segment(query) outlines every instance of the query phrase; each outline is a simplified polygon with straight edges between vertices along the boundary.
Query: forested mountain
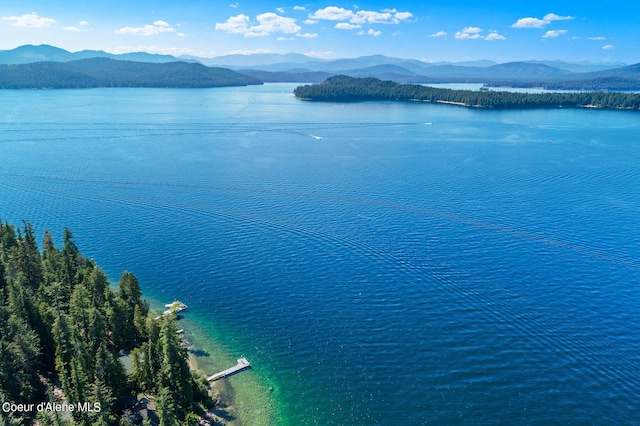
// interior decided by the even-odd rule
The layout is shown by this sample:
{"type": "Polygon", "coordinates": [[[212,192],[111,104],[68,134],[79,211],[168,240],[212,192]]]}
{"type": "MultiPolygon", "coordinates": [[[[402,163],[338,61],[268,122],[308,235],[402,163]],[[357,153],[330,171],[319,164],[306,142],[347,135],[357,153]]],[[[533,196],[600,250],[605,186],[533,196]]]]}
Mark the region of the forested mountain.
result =
{"type": "Polygon", "coordinates": [[[204,384],[189,372],[186,349],[181,346],[173,314],[154,319],[147,302],[143,300],[137,279],[131,272],[124,272],[120,277],[117,290],[112,288],[105,274],[94,261],[83,256],[78,249],[69,230],[65,230],[61,249],[55,246],[51,233],[45,231],[41,252],[36,242],[33,227],[25,222],[22,228],[0,223],[0,404],[35,404],[24,409],[3,411],[0,420],[1,425],[28,425],[36,420],[42,425],[132,425],[131,419],[118,403],[121,397],[147,391],[155,396],[158,412],[166,425],[175,425],[188,420],[193,423],[198,417],[195,413],[211,402],[204,384]],[[117,354],[129,350],[134,361],[132,371],[128,376],[117,354]],[[75,407],[73,411],[39,410],[35,407],[40,403],[62,404],[75,407]]]}
{"type": "MultiPolygon", "coordinates": [[[[267,82],[319,82],[332,75],[347,75],[355,77],[371,77],[403,83],[480,83],[492,86],[521,87],[539,87],[558,90],[640,90],[640,77],[635,69],[639,65],[625,66],[620,63],[594,63],[586,62],[574,63],[559,61],[523,61],[498,64],[490,61],[450,62],[426,62],[421,60],[390,57],[383,55],[372,55],[355,58],[325,60],[298,54],[276,54],[228,55],[211,58],[202,58],[190,56],[177,58],[169,55],[160,55],[141,52],[115,55],[103,51],[87,50],[73,53],[56,47],[45,45],[36,46],[26,45],[10,50],[0,51],[0,64],[32,64],[36,62],[71,62],[83,59],[94,59],[98,58],[149,63],[190,62],[232,69],[242,74],[267,82]]],[[[0,66],[0,81],[4,81],[5,87],[94,87],[105,84],[92,74],[81,76],[74,74],[77,70],[73,68],[63,68],[53,65],[40,65],[41,68],[7,68],[0,66]],[[57,86],[39,85],[44,76],[38,75],[40,69],[44,73],[54,73],[55,79],[49,77],[48,82],[57,86]],[[82,85],[74,84],[77,77],[82,85]]],[[[212,83],[201,75],[185,78],[181,81],[163,76],[151,78],[154,83],[145,83],[143,87],[213,87],[219,85],[235,85],[239,83],[212,83]]],[[[129,87],[133,84],[126,79],[114,78],[108,83],[118,87],[129,87]]],[[[256,84],[249,82],[240,84],[256,84]]]]}
{"type": "Polygon", "coordinates": [[[0,89],[79,88],[106,87],[154,87],[177,88],[198,88],[262,84],[260,80],[223,68],[211,68],[197,63],[175,62],[157,64],[128,61],[120,61],[104,58],[93,58],[67,62],[40,62],[17,65],[0,65],[0,89]]]}
{"type": "Polygon", "coordinates": [[[334,76],[319,84],[300,86],[294,90],[295,96],[301,99],[320,101],[335,101],[340,102],[374,100],[409,101],[418,101],[457,104],[462,106],[482,108],[529,108],[574,107],[620,109],[636,110],[640,109],[640,94],[607,92],[555,93],[543,93],[533,94],[498,91],[478,91],[442,89],[419,85],[403,84],[371,78],[356,78],[345,76],[334,76]]]}

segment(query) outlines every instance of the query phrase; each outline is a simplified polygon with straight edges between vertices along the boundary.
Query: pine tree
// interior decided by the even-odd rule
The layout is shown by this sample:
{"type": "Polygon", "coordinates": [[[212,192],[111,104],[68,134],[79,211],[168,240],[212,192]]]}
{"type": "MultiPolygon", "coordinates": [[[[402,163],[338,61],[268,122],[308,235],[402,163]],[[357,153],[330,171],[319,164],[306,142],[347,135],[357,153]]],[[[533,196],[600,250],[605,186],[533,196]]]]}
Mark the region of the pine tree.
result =
{"type": "Polygon", "coordinates": [[[162,364],[160,373],[162,385],[170,389],[179,417],[182,418],[191,409],[191,405],[193,398],[193,380],[188,363],[188,356],[185,348],[181,347],[179,336],[175,333],[176,329],[176,322],[173,315],[164,317],[161,327],[160,339],[162,351],[162,364]]]}
{"type": "Polygon", "coordinates": [[[68,396],[72,393],[71,372],[71,360],[73,356],[72,336],[67,323],[66,318],[63,314],[59,314],[54,323],[53,328],[54,339],[56,344],[55,359],[55,368],[61,383],[63,392],[68,396]]]}
{"type": "Polygon", "coordinates": [[[18,274],[22,274],[24,286],[33,291],[37,290],[41,283],[43,274],[40,254],[35,240],[34,231],[32,225],[25,221],[24,224],[24,237],[20,238],[16,247],[11,253],[13,258],[13,262],[16,268],[18,274]]]}
{"type": "Polygon", "coordinates": [[[144,334],[144,327],[142,327],[142,321],[147,315],[149,309],[147,304],[141,300],[142,295],[137,278],[131,273],[126,271],[121,274],[119,281],[119,297],[124,316],[123,323],[124,329],[123,333],[125,347],[132,347],[141,342],[144,334]]]}
{"type": "Polygon", "coordinates": [[[113,406],[115,399],[111,390],[105,383],[98,379],[96,381],[91,385],[88,400],[100,404],[100,411],[96,412],[88,413],[87,417],[91,425],[96,426],[111,426],[116,420],[113,410],[113,406]]]}
{"type": "Polygon", "coordinates": [[[178,420],[176,414],[176,410],[174,401],[171,390],[167,387],[163,387],[160,391],[157,400],[157,405],[158,413],[160,420],[160,426],[179,426],[178,420]]]}

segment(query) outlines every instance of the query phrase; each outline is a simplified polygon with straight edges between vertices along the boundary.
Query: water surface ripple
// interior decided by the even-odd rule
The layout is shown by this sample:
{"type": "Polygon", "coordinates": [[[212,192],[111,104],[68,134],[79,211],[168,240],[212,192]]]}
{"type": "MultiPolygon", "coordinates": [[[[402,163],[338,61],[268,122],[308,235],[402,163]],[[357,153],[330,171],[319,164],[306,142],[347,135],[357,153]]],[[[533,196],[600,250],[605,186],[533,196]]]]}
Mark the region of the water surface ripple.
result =
{"type": "Polygon", "coordinates": [[[7,91],[0,109],[0,148],[4,159],[0,174],[0,218],[16,223],[27,218],[39,231],[72,228],[82,251],[101,263],[113,279],[125,268],[139,275],[145,292],[157,300],[180,299],[189,305],[193,318],[212,330],[230,354],[247,356],[256,367],[251,371],[275,384],[284,424],[631,424],[637,420],[640,389],[639,251],[640,241],[640,126],[635,113],[578,110],[474,111],[448,106],[392,103],[320,104],[294,100],[291,85],[272,84],[259,87],[206,90],[108,89],[61,91],[7,91]]]}

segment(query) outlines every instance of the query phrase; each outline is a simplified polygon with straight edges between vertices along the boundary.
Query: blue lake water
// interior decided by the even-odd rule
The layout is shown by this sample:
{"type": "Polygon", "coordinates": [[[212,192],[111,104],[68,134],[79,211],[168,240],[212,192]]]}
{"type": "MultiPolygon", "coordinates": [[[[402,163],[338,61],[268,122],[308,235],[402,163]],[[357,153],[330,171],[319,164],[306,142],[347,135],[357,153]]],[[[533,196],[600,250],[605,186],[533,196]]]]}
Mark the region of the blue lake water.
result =
{"type": "Polygon", "coordinates": [[[124,268],[139,276],[145,294],[157,300],[180,299],[190,306],[190,317],[212,331],[233,356],[245,355],[255,365],[251,372],[274,384],[283,425],[551,424],[625,424],[637,422],[640,401],[640,114],[627,112],[586,110],[479,111],[450,106],[409,103],[314,103],[299,101],[290,94],[295,85],[273,84],[258,87],[197,90],[139,89],[103,89],[56,91],[2,91],[0,107],[0,218],[10,222],[31,221],[40,234],[48,227],[60,241],[63,227],[71,228],[82,252],[96,260],[114,280],[124,268]]]}

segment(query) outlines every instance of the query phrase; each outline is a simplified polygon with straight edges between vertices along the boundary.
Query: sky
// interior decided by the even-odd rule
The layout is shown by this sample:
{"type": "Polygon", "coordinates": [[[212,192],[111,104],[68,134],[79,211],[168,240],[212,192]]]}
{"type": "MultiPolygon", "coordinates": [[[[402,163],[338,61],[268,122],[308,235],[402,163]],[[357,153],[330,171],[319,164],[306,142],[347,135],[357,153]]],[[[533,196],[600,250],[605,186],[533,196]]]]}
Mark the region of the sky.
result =
{"type": "Polygon", "coordinates": [[[640,2],[630,0],[588,1],[502,1],[460,0],[406,1],[397,0],[348,2],[331,0],[307,2],[300,0],[251,1],[181,0],[1,0],[0,5],[0,51],[26,44],[50,44],[73,52],[88,49],[119,53],[141,51],[156,53],[210,57],[241,53],[300,53],[324,59],[349,58],[376,54],[434,62],[485,60],[503,62],[523,60],[550,60],[640,63],[640,2]]]}

